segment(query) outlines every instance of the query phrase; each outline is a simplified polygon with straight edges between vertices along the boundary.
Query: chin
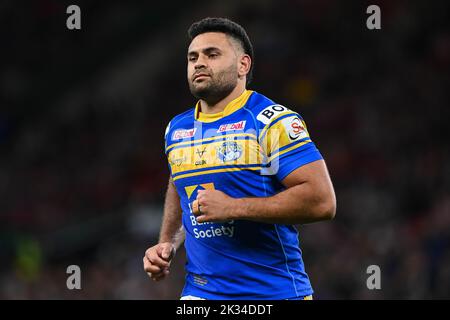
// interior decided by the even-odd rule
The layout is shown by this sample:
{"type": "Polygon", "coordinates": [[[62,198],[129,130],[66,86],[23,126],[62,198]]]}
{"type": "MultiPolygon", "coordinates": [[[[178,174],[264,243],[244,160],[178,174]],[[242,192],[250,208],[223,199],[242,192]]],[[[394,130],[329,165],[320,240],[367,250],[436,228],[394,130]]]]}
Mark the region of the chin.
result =
{"type": "Polygon", "coordinates": [[[209,86],[205,85],[199,85],[201,86],[195,85],[194,85],[191,90],[191,92],[194,96],[199,97],[206,97],[209,95],[210,91],[210,90],[209,86]]]}

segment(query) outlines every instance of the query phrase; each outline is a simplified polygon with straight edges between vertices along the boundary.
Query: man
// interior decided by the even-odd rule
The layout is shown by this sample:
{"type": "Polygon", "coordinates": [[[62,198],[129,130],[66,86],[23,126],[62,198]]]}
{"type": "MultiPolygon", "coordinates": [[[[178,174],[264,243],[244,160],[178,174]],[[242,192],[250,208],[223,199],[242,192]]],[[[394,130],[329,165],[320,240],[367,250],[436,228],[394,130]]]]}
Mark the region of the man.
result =
{"type": "Polygon", "coordinates": [[[169,273],[170,262],[184,239],[187,258],[186,268],[187,276],[181,299],[306,299],[311,297],[313,291],[304,267],[295,225],[331,219],[335,216],[336,202],[333,187],[323,158],[310,138],[303,120],[296,112],[275,103],[261,94],[246,89],[252,73],[253,49],[245,30],[238,24],[224,18],[206,18],[192,25],[188,32],[191,41],[187,53],[187,75],[190,91],[199,100],[195,107],[173,118],[168,125],[165,133],[166,149],[171,174],[167,191],[159,243],[145,251],[144,268],[153,280],[163,280],[169,273]]]}

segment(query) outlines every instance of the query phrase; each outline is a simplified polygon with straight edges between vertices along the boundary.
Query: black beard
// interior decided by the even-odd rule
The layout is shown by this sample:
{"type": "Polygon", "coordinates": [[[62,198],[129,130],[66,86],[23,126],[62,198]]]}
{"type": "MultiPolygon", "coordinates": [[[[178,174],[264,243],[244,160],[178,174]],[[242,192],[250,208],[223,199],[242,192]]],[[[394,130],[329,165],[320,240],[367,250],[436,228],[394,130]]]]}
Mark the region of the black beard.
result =
{"type": "Polygon", "coordinates": [[[204,101],[209,105],[214,105],[229,95],[234,89],[236,87],[235,83],[228,82],[224,84],[211,83],[209,86],[207,86],[201,89],[196,90],[194,86],[190,86],[190,90],[193,96],[204,101]]]}
{"type": "Polygon", "coordinates": [[[189,88],[193,96],[204,101],[209,105],[214,105],[229,95],[235,88],[237,84],[237,79],[231,79],[230,75],[235,66],[231,66],[229,69],[217,74],[215,78],[214,75],[211,75],[209,85],[201,89],[196,89],[193,83],[189,82],[189,88]]]}

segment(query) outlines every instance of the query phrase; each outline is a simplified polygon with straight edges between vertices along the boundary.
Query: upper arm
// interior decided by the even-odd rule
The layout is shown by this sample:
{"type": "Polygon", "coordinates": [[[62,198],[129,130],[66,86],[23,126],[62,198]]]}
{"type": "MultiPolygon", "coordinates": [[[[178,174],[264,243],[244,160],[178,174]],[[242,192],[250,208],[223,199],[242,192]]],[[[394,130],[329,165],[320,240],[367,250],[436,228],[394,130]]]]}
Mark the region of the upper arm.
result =
{"type": "Polygon", "coordinates": [[[296,169],[289,174],[282,180],[282,184],[287,188],[294,188],[299,185],[304,190],[308,190],[309,197],[309,201],[315,205],[316,210],[311,210],[311,212],[316,212],[317,217],[331,219],[335,216],[336,208],[336,198],[333,186],[324,160],[318,160],[302,166],[296,169]]]}
{"type": "Polygon", "coordinates": [[[168,185],[167,189],[167,193],[172,195],[176,197],[177,198],[179,198],[179,196],[175,185],[173,181],[172,177],[169,177],[168,185]]]}
{"type": "Polygon", "coordinates": [[[298,168],[293,171],[289,174],[282,180],[282,184],[287,188],[289,188],[299,184],[308,183],[312,184],[321,191],[334,193],[332,183],[330,178],[329,173],[324,160],[322,159],[309,163],[298,168]]]}

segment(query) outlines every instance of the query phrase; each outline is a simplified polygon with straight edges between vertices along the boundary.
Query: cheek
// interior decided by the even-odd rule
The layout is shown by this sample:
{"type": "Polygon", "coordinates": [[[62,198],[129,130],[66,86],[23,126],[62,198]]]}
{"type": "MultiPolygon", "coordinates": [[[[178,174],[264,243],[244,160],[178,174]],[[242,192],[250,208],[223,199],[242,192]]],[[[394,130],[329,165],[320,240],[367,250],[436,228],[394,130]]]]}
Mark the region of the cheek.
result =
{"type": "Polygon", "coordinates": [[[193,68],[188,64],[187,69],[187,77],[189,78],[191,77],[193,68]]]}
{"type": "Polygon", "coordinates": [[[216,66],[217,73],[216,71],[216,73],[221,75],[221,77],[231,78],[237,75],[238,70],[237,69],[236,65],[232,63],[228,63],[226,64],[220,64],[220,66],[216,66]]]}

